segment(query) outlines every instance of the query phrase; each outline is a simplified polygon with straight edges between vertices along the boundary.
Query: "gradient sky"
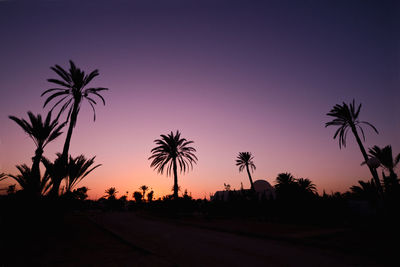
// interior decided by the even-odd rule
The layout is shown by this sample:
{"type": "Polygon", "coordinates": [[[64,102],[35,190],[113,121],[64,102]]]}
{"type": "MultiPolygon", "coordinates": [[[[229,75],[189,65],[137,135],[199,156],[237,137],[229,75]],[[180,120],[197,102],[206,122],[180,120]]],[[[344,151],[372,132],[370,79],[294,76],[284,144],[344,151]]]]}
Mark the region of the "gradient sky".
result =
{"type": "MultiPolygon", "coordinates": [[[[30,165],[35,145],[8,116],[26,117],[27,110],[46,115],[48,109],[42,110],[44,99],[39,94],[52,86],[45,79],[57,77],[48,67],[58,64],[67,69],[69,58],[87,72],[99,68],[100,74],[91,85],[111,88],[102,95],[106,98],[106,106],[97,105],[97,119],[94,123],[89,105],[82,106],[72,138],[70,153],[74,156],[83,154],[89,157],[96,155],[96,163],[104,164],[82,181],[78,186],[88,186],[90,198],[100,198],[111,185],[121,193],[136,191],[143,183],[153,189],[157,197],[171,193],[173,178],[158,174],[150,168],[150,151],[159,135],[179,129],[184,137],[194,141],[199,161],[192,171],[178,178],[179,186],[200,198],[222,189],[225,182],[233,188],[250,187],[246,173],[239,173],[234,160],[240,150],[253,152],[257,168],[252,179],[265,179],[273,184],[278,172],[290,172],[296,177],[309,177],[321,192],[344,191],[361,179],[370,179],[368,168],[359,165],[363,159],[353,136],[349,135],[347,148],[339,150],[338,141],[332,139],[336,128],[324,128],[324,123],[331,119],[325,115],[335,104],[354,99],[363,103],[360,118],[374,124],[381,133],[377,135],[366,129],[366,147],[392,145],[395,153],[400,153],[399,84],[400,80],[399,5],[392,1],[244,1],[0,1],[0,172],[16,173],[15,164],[26,163],[30,165]]],[[[54,160],[55,152],[61,152],[65,138],[65,134],[45,148],[45,156],[54,160]]],[[[12,180],[1,182],[0,187],[9,185],[12,180]]]]}

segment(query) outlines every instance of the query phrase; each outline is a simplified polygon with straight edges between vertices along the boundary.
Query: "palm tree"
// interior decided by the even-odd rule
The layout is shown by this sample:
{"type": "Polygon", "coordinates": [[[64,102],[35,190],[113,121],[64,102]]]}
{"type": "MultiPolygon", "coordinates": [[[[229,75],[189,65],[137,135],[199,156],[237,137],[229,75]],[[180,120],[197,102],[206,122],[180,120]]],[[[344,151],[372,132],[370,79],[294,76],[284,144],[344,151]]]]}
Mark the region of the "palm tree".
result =
{"type": "Polygon", "coordinates": [[[316,185],[312,183],[312,181],[310,179],[306,178],[300,178],[296,180],[299,187],[299,189],[303,192],[305,192],[315,194],[317,192],[316,185]]]}
{"type": "Polygon", "coordinates": [[[60,153],[55,154],[57,155],[56,159],[52,162],[46,158],[44,157],[42,158],[42,162],[46,169],[46,174],[50,177],[51,181],[52,189],[51,187],[50,195],[53,197],[57,197],[59,194],[59,189],[62,181],[68,174],[68,165],[65,165],[62,158],[62,154],[60,153]]]}
{"type": "Polygon", "coordinates": [[[32,159],[33,161],[32,167],[30,172],[30,177],[34,180],[33,183],[37,185],[37,190],[39,190],[40,180],[40,172],[39,165],[42,158],[44,148],[45,148],[48,143],[56,139],[60,135],[62,134],[61,129],[65,126],[65,122],[58,126],[58,119],[51,120],[51,112],[48,113],[44,122],[40,114],[36,115],[29,111],[28,114],[30,122],[13,116],[9,116],[9,118],[17,123],[29,136],[34,142],[36,146],[35,155],[32,159]]]}
{"type": "Polygon", "coordinates": [[[115,187],[111,187],[106,190],[105,189],[106,196],[104,196],[108,199],[115,199],[116,197],[116,195],[118,192],[115,187]]]}
{"type": "Polygon", "coordinates": [[[180,172],[185,173],[189,168],[189,164],[192,169],[194,164],[198,160],[194,153],[197,150],[189,145],[195,142],[191,141],[187,141],[185,138],[181,138],[181,133],[177,130],[175,135],[171,130],[171,133],[167,135],[161,135],[161,139],[156,139],[154,142],[158,145],[151,150],[152,155],[147,159],[152,160],[150,167],[154,167],[154,169],[157,169],[157,172],[163,174],[164,170],[166,169],[167,176],[170,176],[173,171],[174,179],[174,191],[173,195],[176,200],[178,197],[178,180],[177,169],[179,163],[180,172]]]}
{"type": "Polygon", "coordinates": [[[290,186],[296,183],[296,180],[291,173],[279,173],[276,179],[276,186],[275,184],[276,189],[281,189],[279,188],[290,186]]]}
{"type": "Polygon", "coordinates": [[[275,189],[276,189],[277,199],[287,201],[289,201],[297,197],[298,197],[298,189],[299,187],[296,180],[292,174],[287,172],[285,173],[281,173],[277,175],[275,189]]]}
{"type": "Polygon", "coordinates": [[[252,191],[253,189],[254,191],[254,186],[252,178],[250,173],[249,166],[252,172],[256,169],[256,167],[253,161],[254,158],[250,152],[239,152],[239,153],[236,160],[236,166],[239,166],[239,172],[242,172],[245,167],[250,181],[252,191]]]}
{"type": "Polygon", "coordinates": [[[359,186],[357,185],[350,187],[351,193],[355,196],[361,199],[369,200],[374,201],[376,200],[376,190],[377,192],[376,184],[372,178],[370,181],[365,182],[360,180],[359,182],[358,180],[359,186]]]}
{"type": "Polygon", "coordinates": [[[143,192],[142,197],[143,195],[143,200],[145,200],[145,193],[148,189],[149,188],[145,185],[142,185],[139,189],[141,189],[143,192]]]}
{"type": "Polygon", "coordinates": [[[70,68],[68,72],[58,65],[50,68],[61,77],[61,80],[55,79],[48,79],[48,81],[62,87],[63,88],[52,88],[45,91],[40,95],[43,96],[50,93],[50,96],[45,100],[44,107],[51,101],[57,97],[58,100],[51,109],[52,110],[62,103],[63,103],[59,112],[57,118],[67,109],[69,108],[67,118],[67,123],[69,120],[69,126],[62,154],[62,157],[65,164],[67,163],[70,144],[72,133],[77,121],[77,117],[83,100],[87,100],[93,111],[95,121],[96,115],[94,105],[98,104],[91,96],[95,96],[99,98],[105,106],[105,99],[98,93],[109,89],[100,87],[94,88],[85,88],[90,82],[94,78],[100,74],[97,69],[86,75],[84,71],[76,67],[74,63],[70,59],[70,68]]]}
{"type": "Polygon", "coordinates": [[[394,172],[394,168],[396,167],[400,160],[400,152],[394,159],[392,151],[392,147],[389,145],[386,146],[382,148],[378,147],[380,146],[375,146],[369,149],[369,155],[378,159],[382,167],[388,171],[390,175],[394,177],[397,176],[394,172]]]}
{"type": "Polygon", "coordinates": [[[67,167],[66,188],[65,186],[66,192],[71,192],[72,189],[84,178],[91,172],[98,167],[102,165],[100,164],[99,164],[93,167],[91,166],[95,163],[94,162],[95,157],[88,159],[85,158],[83,154],[75,158],[71,156],[69,157],[69,161],[67,167]]]}
{"type": "Polygon", "coordinates": [[[20,174],[16,175],[9,174],[9,177],[13,178],[20,186],[23,190],[26,193],[32,196],[38,196],[46,194],[49,190],[51,186],[50,179],[49,180],[50,177],[46,174],[42,177],[43,178],[39,177],[39,181],[36,180],[37,177],[32,177],[37,175],[33,173],[33,172],[31,168],[30,168],[25,164],[21,164],[23,165],[18,165],[15,167],[19,170],[20,174]]]}
{"type": "MultiPolygon", "coordinates": [[[[369,126],[378,134],[378,130],[371,123],[364,121],[359,120],[359,115],[362,104],[358,105],[357,110],[354,98],[351,104],[349,105],[343,102],[342,106],[337,103],[327,115],[335,118],[331,121],[326,123],[324,127],[333,126],[337,126],[339,127],[335,133],[333,138],[339,137],[339,147],[346,146],[346,140],[347,134],[350,129],[355,137],[365,161],[368,162],[368,156],[358,133],[359,129],[365,142],[365,137],[363,128],[360,126],[363,124],[369,126]]],[[[380,192],[382,193],[382,187],[381,189],[379,178],[376,169],[368,165],[371,173],[380,192]]]]}

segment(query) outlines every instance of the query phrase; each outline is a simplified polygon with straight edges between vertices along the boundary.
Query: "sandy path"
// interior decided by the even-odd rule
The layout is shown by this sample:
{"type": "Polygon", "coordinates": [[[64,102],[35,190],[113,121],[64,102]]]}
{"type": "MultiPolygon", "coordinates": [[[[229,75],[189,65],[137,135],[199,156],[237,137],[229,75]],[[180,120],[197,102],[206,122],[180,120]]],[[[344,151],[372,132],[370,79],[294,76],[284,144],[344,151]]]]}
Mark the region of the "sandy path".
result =
{"type": "Polygon", "coordinates": [[[355,266],[366,266],[366,262],[346,254],[308,246],[297,245],[279,241],[243,236],[174,223],[139,217],[132,213],[101,213],[91,216],[92,220],[120,236],[129,242],[162,257],[179,266],[355,266]]]}

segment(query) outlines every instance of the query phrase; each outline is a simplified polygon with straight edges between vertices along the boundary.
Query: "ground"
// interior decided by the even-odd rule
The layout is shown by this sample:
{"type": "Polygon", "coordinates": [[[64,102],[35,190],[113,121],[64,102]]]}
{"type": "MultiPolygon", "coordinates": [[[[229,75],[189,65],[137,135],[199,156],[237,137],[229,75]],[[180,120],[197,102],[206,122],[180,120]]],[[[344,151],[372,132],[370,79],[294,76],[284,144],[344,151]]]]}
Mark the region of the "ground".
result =
{"type": "Polygon", "coordinates": [[[247,220],[227,220],[169,219],[139,215],[132,212],[93,212],[89,213],[72,213],[64,217],[62,227],[54,227],[46,233],[34,235],[26,242],[17,241],[2,250],[0,266],[380,266],[384,264],[358,247],[357,242],[347,229],[277,224],[247,220]],[[343,235],[348,239],[343,241],[343,235]]]}

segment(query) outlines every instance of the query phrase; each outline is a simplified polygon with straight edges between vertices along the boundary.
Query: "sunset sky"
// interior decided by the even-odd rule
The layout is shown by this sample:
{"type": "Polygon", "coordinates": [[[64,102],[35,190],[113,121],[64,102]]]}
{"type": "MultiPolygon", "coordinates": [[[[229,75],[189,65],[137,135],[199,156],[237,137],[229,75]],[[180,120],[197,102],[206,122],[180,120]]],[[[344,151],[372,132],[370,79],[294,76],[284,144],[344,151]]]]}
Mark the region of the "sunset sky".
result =
{"type": "MultiPolygon", "coordinates": [[[[58,64],[67,69],[70,58],[87,73],[98,68],[101,74],[90,85],[110,88],[104,94],[106,106],[96,105],[97,119],[93,123],[91,107],[86,103],[82,106],[72,137],[70,153],[74,156],[83,154],[87,157],[96,156],[96,163],[103,164],[77,186],[88,186],[90,199],[100,198],[110,186],[116,187],[120,195],[128,191],[130,195],[144,184],[153,189],[156,197],[172,193],[173,178],[157,174],[150,166],[149,156],[155,140],[161,135],[180,129],[183,137],[193,141],[199,160],[192,171],[178,177],[178,184],[197,198],[207,197],[227,183],[233,188],[250,187],[246,173],[239,173],[234,161],[239,151],[249,151],[254,155],[256,168],[252,179],[265,179],[273,184],[278,173],[290,172],[296,177],[309,178],[316,184],[319,192],[345,191],[359,180],[367,180],[371,176],[366,166],[360,166],[362,155],[352,135],[348,134],[348,146],[340,151],[337,140],[332,138],[336,129],[323,127],[330,119],[326,114],[335,104],[354,99],[363,104],[360,118],[374,124],[380,132],[378,136],[367,127],[365,147],[392,145],[394,153],[400,153],[400,94],[399,5],[392,1],[141,1],[0,1],[0,172],[17,174],[16,164],[31,164],[35,144],[8,115],[27,118],[27,111],[46,114],[48,110],[42,108],[45,100],[40,93],[53,86],[45,80],[58,77],[49,67],[58,64]]],[[[44,155],[53,160],[56,152],[61,152],[65,137],[65,133],[45,148],[44,155]]],[[[15,181],[8,180],[0,183],[2,189],[15,181]]]]}

